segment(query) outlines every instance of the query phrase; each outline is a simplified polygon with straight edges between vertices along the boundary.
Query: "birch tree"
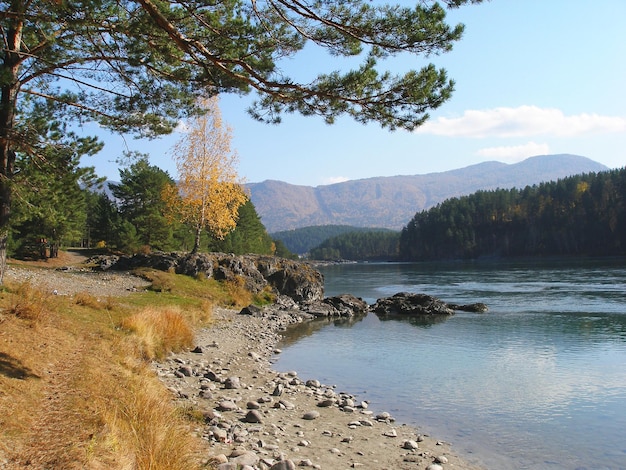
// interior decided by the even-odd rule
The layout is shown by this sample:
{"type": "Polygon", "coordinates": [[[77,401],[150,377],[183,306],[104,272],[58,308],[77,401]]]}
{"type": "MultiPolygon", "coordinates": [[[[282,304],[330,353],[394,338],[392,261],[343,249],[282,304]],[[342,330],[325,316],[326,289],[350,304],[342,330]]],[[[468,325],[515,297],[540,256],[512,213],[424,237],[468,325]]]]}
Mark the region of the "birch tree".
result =
{"type": "Polygon", "coordinates": [[[222,239],[236,227],[239,207],[246,202],[247,197],[240,183],[236,169],[238,158],[236,153],[231,147],[232,136],[231,129],[223,123],[218,97],[200,99],[204,114],[187,122],[186,130],[183,136],[174,147],[174,154],[179,180],[177,186],[169,186],[164,193],[164,198],[168,203],[170,217],[178,217],[179,222],[188,223],[194,228],[195,238],[192,253],[197,252],[200,246],[201,234],[205,229],[218,239],[222,239]]]}

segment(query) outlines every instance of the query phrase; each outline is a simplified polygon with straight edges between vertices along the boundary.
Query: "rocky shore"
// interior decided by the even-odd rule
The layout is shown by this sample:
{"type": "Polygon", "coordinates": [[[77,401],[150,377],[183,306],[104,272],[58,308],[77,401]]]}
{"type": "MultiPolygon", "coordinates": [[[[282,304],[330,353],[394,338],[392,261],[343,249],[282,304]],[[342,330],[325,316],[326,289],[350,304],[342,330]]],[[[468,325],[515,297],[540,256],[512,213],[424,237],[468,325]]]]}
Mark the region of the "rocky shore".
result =
{"type": "Polygon", "coordinates": [[[331,470],[357,468],[376,470],[406,469],[435,470],[455,469],[478,470],[478,465],[463,460],[452,451],[450,445],[412,427],[398,422],[384,410],[330,384],[322,384],[313,377],[300,377],[296,371],[274,371],[271,360],[277,355],[282,332],[291,325],[319,317],[349,317],[373,311],[379,316],[412,313],[423,308],[415,302],[438,307],[437,313],[451,306],[434,302],[432,298],[399,295],[370,309],[364,302],[349,295],[323,299],[323,278],[310,267],[269,257],[236,257],[229,255],[208,255],[194,258],[161,255],[144,260],[134,257],[121,263],[105,259],[107,266],[95,270],[76,266],[51,269],[32,269],[13,265],[6,271],[7,279],[19,283],[27,281],[40,288],[62,295],[86,292],[99,298],[128,294],[144,287],[149,283],[129,272],[138,263],[153,262],[159,268],[194,275],[201,271],[209,277],[227,279],[232,276],[244,276],[252,289],[260,290],[269,285],[278,292],[278,303],[271,308],[261,309],[251,306],[239,311],[218,308],[214,310],[211,325],[196,332],[196,348],[170,355],[165,361],[153,364],[155,372],[181,407],[198,417],[195,434],[210,442],[212,453],[206,460],[220,470],[254,470],[308,468],[331,470]]]}
{"type": "Polygon", "coordinates": [[[232,310],[216,309],[211,327],[197,331],[196,349],[172,355],[163,362],[153,364],[156,372],[182,407],[190,407],[201,413],[203,421],[194,430],[200,437],[209,441],[213,450],[211,460],[219,470],[312,468],[327,470],[358,468],[377,470],[390,469],[458,469],[477,470],[479,466],[464,461],[451,450],[450,445],[399,422],[383,410],[329,384],[322,384],[314,378],[299,377],[296,371],[277,372],[272,369],[272,358],[279,352],[280,331],[295,323],[303,321],[302,316],[284,311],[261,311],[243,314],[232,310]]]}

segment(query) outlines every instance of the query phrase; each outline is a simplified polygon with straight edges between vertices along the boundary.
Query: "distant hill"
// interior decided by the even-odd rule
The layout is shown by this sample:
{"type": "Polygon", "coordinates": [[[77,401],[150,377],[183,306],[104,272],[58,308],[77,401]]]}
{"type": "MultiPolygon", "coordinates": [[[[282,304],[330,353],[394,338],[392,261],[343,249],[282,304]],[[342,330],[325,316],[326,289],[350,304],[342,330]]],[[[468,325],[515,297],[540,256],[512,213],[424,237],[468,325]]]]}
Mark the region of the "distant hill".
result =
{"type": "Polygon", "coordinates": [[[291,252],[302,255],[308,252],[330,238],[347,233],[370,231],[375,230],[386,231],[389,229],[375,229],[364,227],[359,227],[340,225],[322,225],[301,228],[290,230],[271,233],[272,238],[282,241],[291,252]]]}
{"type": "Polygon", "coordinates": [[[609,168],[585,157],[566,154],[531,157],[519,163],[509,164],[498,162],[486,162],[451,171],[409,176],[377,177],[315,187],[294,185],[285,182],[270,180],[246,185],[250,192],[252,201],[262,221],[269,233],[319,225],[347,225],[359,227],[375,227],[399,230],[419,211],[430,208],[448,198],[470,194],[478,190],[520,188],[577,174],[604,171],[609,168]]]}

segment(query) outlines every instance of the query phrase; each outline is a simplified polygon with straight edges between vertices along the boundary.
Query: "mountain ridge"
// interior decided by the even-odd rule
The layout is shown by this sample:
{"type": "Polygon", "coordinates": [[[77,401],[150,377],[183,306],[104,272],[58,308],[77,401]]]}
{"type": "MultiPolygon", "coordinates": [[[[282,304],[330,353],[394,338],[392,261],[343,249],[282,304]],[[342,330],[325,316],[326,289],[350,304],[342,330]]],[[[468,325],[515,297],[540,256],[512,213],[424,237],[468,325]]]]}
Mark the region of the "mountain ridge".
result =
{"type": "Polygon", "coordinates": [[[260,183],[250,183],[246,185],[258,214],[269,233],[317,225],[339,224],[361,227],[378,227],[399,230],[418,212],[429,208],[446,199],[470,194],[478,190],[488,190],[500,188],[524,187],[582,173],[605,171],[609,168],[586,157],[568,154],[534,156],[513,165],[495,161],[484,162],[453,170],[417,175],[401,175],[360,179],[326,185],[315,186],[295,185],[277,180],[266,180],[260,183]]]}

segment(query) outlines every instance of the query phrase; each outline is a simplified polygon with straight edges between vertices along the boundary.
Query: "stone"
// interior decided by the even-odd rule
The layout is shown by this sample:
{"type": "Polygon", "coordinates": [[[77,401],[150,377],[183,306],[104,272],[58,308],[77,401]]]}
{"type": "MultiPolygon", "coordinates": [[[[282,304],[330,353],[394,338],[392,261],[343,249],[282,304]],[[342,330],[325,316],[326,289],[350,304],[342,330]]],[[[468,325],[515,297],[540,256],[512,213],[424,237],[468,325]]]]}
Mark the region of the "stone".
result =
{"type": "Polygon", "coordinates": [[[369,310],[369,306],[365,301],[350,294],[341,294],[343,295],[325,298],[323,302],[333,307],[334,311],[334,316],[344,317],[361,316],[365,315],[369,310]]]}
{"type": "MultiPolygon", "coordinates": [[[[322,274],[308,263],[265,255],[236,255],[224,253],[165,253],[156,251],[148,254],[137,254],[130,256],[106,257],[106,269],[112,270],[129,271],[142,267],[152,268],[164,271],[171,271],[193,277],[203,274],[207,279],[226,280],[243,280],[245,287],[253,293],[259,293],[269,286],[279,295],[289,297],[297,302],[318,301],[323,299],[324,286],[322,274]]],[[[100,263],[104,266],[104,260],[100,263]]]]}
{"type": "Polygon", "coordinates": [[[206,378],[211,381],[216,382],[221,382],[221,380],[216,373],[210,370],[207,370],[203,375],[204,378],[206,378]]]}
{"type": "Polygon", "coordinates": [[[288,459],[284,460],[280,460],[270,467],[270,470],[295,470],[296,468],[294,462],[288,459]]]}
{"type": "Polygon", "coordinates": [[[224,384],[226,389],[237,389],[241,387],[241,385],[239,377],[230,377],[225,380],[224,384]]]}
{"type": "Polygon", "coordinates": [[[184,376],[189,377],[194,376],[192,367],[187,365],[180,367],[177,371],[184,376]]]}
{"type": "Polygon", "coordinates": [[[412,440],[405,440],[403,443],[402,448],[408,450],[415,450],[419,448],[418,444],[416,441],[412,440]]]}
{"type": "Polygon", "coordinates": [[[237,465],[244,466],[248,465],[253,467],[258,463],[260,459],[258,455],[254,452],[250,451],[247,451],[233,458],[231,458],[230,463],[233,463],[237,465]]]}
{"type": "Polygon", "coordinates": [[[444,464],[448,463],[448,458],[442,455],[443,456],[436,456],[435,459],[435,463],[444,464]]]}
{"type": "Polygon", "coordinates": [[[295,409],[295,404],[292,403],[292,402],[282,399],[277,403],[280,407],[281,407],[288,410],[292,410],[295,409]]]}
{"type": "Polygon", "coordinates": [[[220,442],[224,442],[227,440],[228,436],[227,431],[223,429],[216,426],[212,426],[210,429],[211,434],[213,435],[214,439],[220,442]]]}
{"type": "Polygon", "coordinates": [[[303,419],[308,420],[312,420],[316,419],[320,417],[320,413],[316,411],[308,411],[310,412],[306,412],[303,416],[303,419]]]}
{"type": "Polygon", "coordinates": [[[326,399],[317,403],[317,406],[320,407],[330,407],[334,405],[335,404],[335,400],[333,399],[326,399]]]}
{"type": "Polygon", "coordinates": [[[462,305],[454,304],[448,304],[448,307],[454,310],[458,311],[462,311],[474,313],[483,313],[488,312],[488,308],[486,304],[482,303],[475,303],[471,304],[462,305]]]}
{"type": "Polygon", "coordinates": [[[439,299],[429,295],[401,292],[390,297],[378,299],[371,310],[378,316],[409,315],[453,315],[455,311],[448,307],[447,304],[439,299]]]}
{"type": "Polygon", "coordinates": [[[213,463],[218,464],[226,463],[228,462],[228,458],[223,454],[218,454],[214,456],[211,459],[213,463]]]}
{"type": "Polygon", "coordinates": [[[239,313],[242,315],[257,315],[261,314],[262,310],[261,308],[252,304],[241,309],[239,313]]]}
{"type": "Polygon", "coordinates": [[[238,406],[233,402],[229,400],[222,400],[218,405],[217,409],[221,411],[234,411],[238,409],[238,406]]]}
{"type": "Polygon", "coordinates": [[[426,467],[426,470],[443,470],[443,468],[441,465],[434,463],[430,464],[426,467]]]}
{"type": "Polygon", "coordinates": [[[257,410],[253,409],[248,411],[245,416],[244,421],[248,423],[261,423],[262,421],[262,417],[261,413],[257,410]]]}
{"type": "Polygon", "coordinates": [[[261,356],[259,354],[252,351],[248,353],[248,356],[252,358],[253,360],[257,361],[261,360],[261,356]]]}
{"type": "Polygon", "coordinates": [[[246,405],[247,409],[260,409],[260,404],[256,401],[248,401],[246,405]]]}

